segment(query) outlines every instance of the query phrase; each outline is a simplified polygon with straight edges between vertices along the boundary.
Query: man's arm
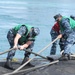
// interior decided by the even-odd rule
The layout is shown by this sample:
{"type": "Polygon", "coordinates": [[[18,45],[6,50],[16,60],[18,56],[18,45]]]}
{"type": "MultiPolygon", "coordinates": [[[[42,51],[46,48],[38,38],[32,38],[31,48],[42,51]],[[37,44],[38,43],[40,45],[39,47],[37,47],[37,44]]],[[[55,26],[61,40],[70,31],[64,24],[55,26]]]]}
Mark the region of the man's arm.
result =
{"type": "Polygon", "coordinates": [[[18,47],[17,48],[18,41],[21,37],[21,35],[17,33],[15,38],[14,41],[14,47],[13,48],[17,49],[18,47]]]}
{"type": "Polygon", "coordinates": [[[68,18],[63,20],[62,19],[62,24],[61,25],[64,30],[62,32],[61,31],[59,36],[58,34],[58,38],[62,38],[62,37],[64,34],[66,38],[72,31],[72,28],[71,28],[69,19],[68,18]]]}
{"type": "Polygon", "coordinates": [[[26,33],[26,27],[25,26],[21,26],[21,27],[18,31],[14,40],[14,47],[13,48],[17,49],[18,47],[17,48],[18,42],[18,41],[21,37],[22,36],[26,33]]]}
{"type": "Polygon", "coordinates": [[[22,50],[26,48],[30,45],[31,45],[33,41],[28,41],[23,45],[19,46],[19,49],[22,50]]]}
{"type": "Polygon", "coordinates": [[[66,34],[68,36],[72,31],[70,24],[70,23],[69,19],[64,19],[62,22],[61,26],[62,26],[64,30],[63,29],[62,35],[66,34]]]}

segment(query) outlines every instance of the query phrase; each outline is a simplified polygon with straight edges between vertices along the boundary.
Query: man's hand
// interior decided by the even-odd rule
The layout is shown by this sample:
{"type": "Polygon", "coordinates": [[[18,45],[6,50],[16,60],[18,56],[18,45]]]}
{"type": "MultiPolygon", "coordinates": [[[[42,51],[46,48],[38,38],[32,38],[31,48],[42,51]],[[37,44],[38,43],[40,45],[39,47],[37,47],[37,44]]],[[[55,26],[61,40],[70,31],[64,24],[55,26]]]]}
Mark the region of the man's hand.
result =
{"type": "Polygon", "coordinates": [[[61,37],[62,39],[62,34],[58,35],[59,40],[61,37]]]}
{"type": "Polygon", "coordinates": [[[19,46],[15,45],[12,47],[16,50],[19,48],[17,47],[19,46]]]}
{"type": "Polygon", "coordinates": [[[24,45],[22,45],[18,47],[20,50],[21,50],[25,49],[24,45]]]}
{"type": "Polygon", "coordinates": [[[22,50],[26,48],[28,48],[28,47],[32,42],[33,41],[29,41],[25,43],[25,44],[18,47],[21,51],[22,50]]]}

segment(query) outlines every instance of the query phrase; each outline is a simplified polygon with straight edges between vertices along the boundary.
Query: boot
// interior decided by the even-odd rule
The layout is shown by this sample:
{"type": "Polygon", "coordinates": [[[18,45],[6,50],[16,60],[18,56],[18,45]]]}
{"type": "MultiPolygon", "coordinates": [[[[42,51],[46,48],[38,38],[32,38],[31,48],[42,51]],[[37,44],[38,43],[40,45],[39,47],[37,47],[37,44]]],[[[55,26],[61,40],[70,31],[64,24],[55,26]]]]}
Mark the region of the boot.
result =
{"type": "MultiPolygon", "coordinates": [[[[24,57],[24,58],[21,65],[28,61],[29,59],[29,57],[24,57]]],[[[26,66],[34,67],[34,65],[29,62],[26,66]]]]}
{"type": "Polygon", "coordinates": [[[71,59],[70,55],[68,54],[64,54],[63,52],[62,57],[59,58],[60,61],[65,60],[63,61],[67,61],[71,59]]]}
{"type": "Polygon", "coordinates": [[[13,66],[12,68],[11,60],[7,60],[7,61],[4,66],[6,68],[12,70],[14,70],[13,66]]]}
{"type": "Polygon", "coordinates": [[[71,58],[69,54],[64,54],[65,61],[66,60],[70,60],[71,58]]]}

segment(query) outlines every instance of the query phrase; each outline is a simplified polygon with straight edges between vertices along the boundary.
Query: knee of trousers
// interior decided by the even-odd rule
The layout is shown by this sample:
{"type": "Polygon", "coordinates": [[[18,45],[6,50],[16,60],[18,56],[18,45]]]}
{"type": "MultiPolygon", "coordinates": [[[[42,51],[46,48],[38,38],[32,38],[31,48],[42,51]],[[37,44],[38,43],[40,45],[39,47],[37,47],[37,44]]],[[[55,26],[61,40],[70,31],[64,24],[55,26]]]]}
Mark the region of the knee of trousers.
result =
{"type": "Polygon", "coordinates": [[[15,50],[11,51],[8,53],[7,59],[12,59],[15,54],[15,50]]]}

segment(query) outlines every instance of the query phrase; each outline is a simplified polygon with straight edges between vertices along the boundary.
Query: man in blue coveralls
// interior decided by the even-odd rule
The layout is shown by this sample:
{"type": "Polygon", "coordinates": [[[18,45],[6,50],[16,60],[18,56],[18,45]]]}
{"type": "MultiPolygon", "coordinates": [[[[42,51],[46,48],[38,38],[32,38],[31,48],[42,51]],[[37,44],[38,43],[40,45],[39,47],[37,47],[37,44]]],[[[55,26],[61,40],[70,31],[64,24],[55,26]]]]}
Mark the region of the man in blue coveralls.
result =
{"type": "Polygon", "coordinates": [[[64,60],[66,60],[70,59],[71,50],[70,49],[74,43],[75,41],[75,23],[74,19],[60,15],[61,14],[58,14],[54,16],[54,18],[59,24],[61,32],[60,35],[57,36],[60,38],[62,38],[63,35],[65,39],[64,51],[63,56],[64,56],[64,60]]]}
{"type": "MultiPolygon", "coordinates": [[[[30,51],[32,51],[33,50],[34,42],[36,38],[36,37],[39,33],[39,28],[28,25],[24,24],[22,25],[18,25],[8,31],[7,38],[10,45],[10,48],[14,48],[15,50],[13,50],[9,52],[8,51],[7,60],[4,67],[8,68],[9,69],[13,69],[12,65],[11,64],[12,59],[14,56],[16,51],[17,48],[18,50],[18,46],[19,44],[19,49],[22,50],[26,49],[30,51]]],[[[29,57],[31,53],[27,52],[25,52],[24,58],[22,62],[22,64],[29,60],[29,57]]],[[[30,63],[29,63],[26,65],[33,66],[35,65],[33,65],[30,63]]]]}

